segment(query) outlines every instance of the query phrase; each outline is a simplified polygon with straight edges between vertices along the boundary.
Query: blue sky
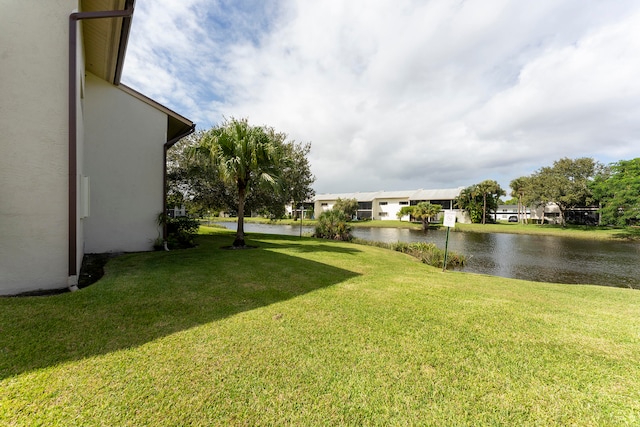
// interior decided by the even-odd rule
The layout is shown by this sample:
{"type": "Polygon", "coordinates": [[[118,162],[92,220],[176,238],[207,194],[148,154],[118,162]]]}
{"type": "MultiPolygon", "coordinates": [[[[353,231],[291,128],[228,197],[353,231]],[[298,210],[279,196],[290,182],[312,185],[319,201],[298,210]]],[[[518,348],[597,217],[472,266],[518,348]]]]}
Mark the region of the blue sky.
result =
{"type": "Polygon", "coordinates": [[[604,163],[640,157],[640,1],[540,0],[412,0],[266,0],[262,1],[172,0],[137,0],[122,81],[196,122],[199,129],[207,129],[230,117],[247,117],[253,125],[270,125],[296,141],[312,143],[310,158],[317,193],[446,188],[469,185],[493,178],[507,189],[510,181],[563,158],[592,157],[604,163]]]}

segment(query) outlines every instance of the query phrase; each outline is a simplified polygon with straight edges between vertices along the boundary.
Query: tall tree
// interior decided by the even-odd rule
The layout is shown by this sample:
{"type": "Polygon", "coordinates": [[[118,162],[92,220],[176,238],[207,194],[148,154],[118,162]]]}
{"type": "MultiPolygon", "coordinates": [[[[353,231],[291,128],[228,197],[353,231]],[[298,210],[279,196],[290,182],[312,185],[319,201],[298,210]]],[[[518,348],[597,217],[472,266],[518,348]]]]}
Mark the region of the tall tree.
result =
{"type": "Polygon", "coordinates": [[[482,217],[483,207],[481,194],[476,183],[463,189],[460,194],[456,199],[455,204],[458,208],[467,211],[473,224],[478,223],[482,221],[482,217]]]}
{"type": "Polygon", "coordinates": [[[332,209],[343,212],[346,216],[349,219],[353,218],[357,213],[358,207],[358,201],[354,198],[350,199],[346,199],[338,198],[332,209]]]}
{"type": "Polygon", "coordinates": [[[167,170],[168,206],[185,204],[189,212],[202,215],[211,210],[221,210],[228,206],[235,206],[235,191],[233,187],[228,187],[220,178],[217,170],[206,163],[193,158],[191,152],[199,143],[207,132],[200,130],[182,139],[167,152],[167,170]]]}
{"type": "Polygon", "coordinates": [[[593,196],[601,205],[600,211],[602,223],[623,226],[640,223],[640,157],[630,160],[624,160],[611,164],[609,168],[602,170],[595,178],[592,184],[593,196]]]}
{"type": "Polygon", "coordinates": [[[269,133],[262,127],[250,126],[247,119],[231,119],[205,133],[198,143],[191,151],[191,155],[198,158],[207,168],[215,170],[223,182],[235,185],[238,196],[237,210],[238,214],[238,221],[236,237],[233,243],[234,247],[245,247],[244,223],[245,200],[252,187],[267,183],[276,191],[280,191],[280,181],[281,163],[283,156],[278,144],[274,142],[269,133]]]}
{"type": "Polygon", "coordinates": [[[302,144],[298,144],[291,142],[284,144],[284,152],[286,157],[290,160],[282,174],[283,184],[282,184],[287,196],[286,202],[292,202],[292,207],[296,207],[296,203],[311,201],[316,192],[312,188],[315,178],[311,172],[309,162],[307,157],[311,149],[311,143],[302,144]]]}
{"type": "Polygon", "coordinates": [[[531,198],[537,205],[544,205],[548,203],[555,203],[559,208],[561,225],[566,227],[566,211],[574,207],[585,206],[592,202],[592,192],[590,186],[596,174],[602,169],[602,165],[590,158],[585,157],[576,159],[563,158],[554,162],[552,167],[543,167],[531,176],[531,186],[532,194],[531,198]]]}
{"type": "Polygon", "coordinates": [[[315,194],[312,185],[316,179],[311,172],[308,157],[311,147],[310,143],[303,144],[285,140],[286,135],[281,133],[275,133],[272,129],[268,128],[274,142],[280,146],[283,158],[281,162],[280,181],[281,192],[275,192],[268,186],[259,186],[251,191],[246,200],[246,210],[256,211],[263,215],[273,218],[282,218],[285,213],[285,205],[289,203],[294,207],[300,203],[310,201],[315,194]]]}

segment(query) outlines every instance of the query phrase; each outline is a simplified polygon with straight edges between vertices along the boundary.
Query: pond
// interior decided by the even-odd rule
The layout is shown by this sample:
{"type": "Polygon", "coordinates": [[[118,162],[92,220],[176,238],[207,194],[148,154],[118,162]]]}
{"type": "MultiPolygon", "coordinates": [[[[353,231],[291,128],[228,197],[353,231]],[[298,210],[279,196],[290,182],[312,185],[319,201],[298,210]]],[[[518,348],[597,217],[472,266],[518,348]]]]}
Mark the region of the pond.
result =
{"type": "MultiPolygon", "coordinates": [[[[572,284],[591,284],[640,289],[640,244],[632,242],[602,241],[549,236],[488,233],[451,232],[449,239],[449,250],[463,254],[467,259],[466,266],[458,270],[462,271],[535,281],[572,284]]],[[[445,247],[446,230],[429,230],[426,234],[419,230],[388,228],[358,228],[353,229],[353,236],[366,240],[392,243],[400,241],[407,242],[432,242],[441,248],[445,247]]],[[[299,235],[301,227],[297,226],[245,223],[245,231],[272,234],[299,235]]],[[[307,236],[314,231],[312,227],[302,226],[302,233],[307,236]]],[[[218,224],[236,230],[236,223],[223,223],[218,224]]]]}

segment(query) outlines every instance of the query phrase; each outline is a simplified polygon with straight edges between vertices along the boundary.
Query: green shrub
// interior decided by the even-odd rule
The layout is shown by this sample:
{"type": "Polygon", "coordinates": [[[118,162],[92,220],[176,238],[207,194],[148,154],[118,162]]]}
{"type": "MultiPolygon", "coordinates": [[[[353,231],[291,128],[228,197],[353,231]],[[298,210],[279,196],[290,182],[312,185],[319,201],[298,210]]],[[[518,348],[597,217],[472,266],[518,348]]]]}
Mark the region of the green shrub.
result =
{"type": "MultiPolygon", "coordinates": [[[[159,225],[166,224],[167,230],[167,245],[169,249],[180,249],[193,247],[195,246],[194,239],[198,232],[200,223],[197,219],[186,217],[177,217],[173,218],[166,215],[161,214],[158,219],[159,225]]],[[[157,249],[162,249],[162,246],[159,247],[158,242],[153,246],[157,249]]]]}
{"type": "Polygon", "coordinates": [[[352,238],[350,225],[347,222],[347,217],[342,211],[334,210],[323,212],[318,218],[315,230],[314,237],[335,240],[350,241],[352,238]]]}

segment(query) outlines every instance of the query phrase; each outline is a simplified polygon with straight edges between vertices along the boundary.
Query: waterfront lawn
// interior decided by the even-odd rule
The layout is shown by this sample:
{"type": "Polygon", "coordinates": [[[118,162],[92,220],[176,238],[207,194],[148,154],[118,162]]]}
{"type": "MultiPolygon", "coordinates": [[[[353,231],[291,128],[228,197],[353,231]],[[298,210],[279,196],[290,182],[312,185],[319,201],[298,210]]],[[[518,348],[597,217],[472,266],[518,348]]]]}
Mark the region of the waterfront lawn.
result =
{"type": "Polygon", "coordinates": [[[454,272],[444,273],[402,254],[374,247],[286,236],[249,235],[248,242],[260,247],[252,250],[222,250],[233,238],[232,231],[207,229],[213,234],[199,237],[198,248],[180,251],[130,254],[110,260],[103,279],[80,291],[50,297],[0,298],[0,425],[181,425],[640,425],[640,291],[605,287],[545,284],[454,272]]]}

